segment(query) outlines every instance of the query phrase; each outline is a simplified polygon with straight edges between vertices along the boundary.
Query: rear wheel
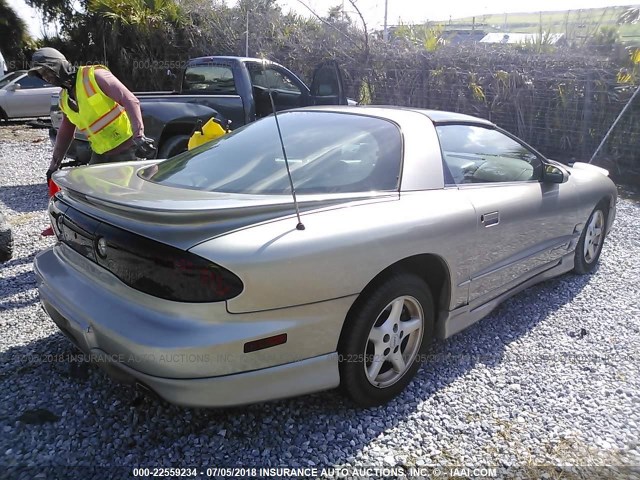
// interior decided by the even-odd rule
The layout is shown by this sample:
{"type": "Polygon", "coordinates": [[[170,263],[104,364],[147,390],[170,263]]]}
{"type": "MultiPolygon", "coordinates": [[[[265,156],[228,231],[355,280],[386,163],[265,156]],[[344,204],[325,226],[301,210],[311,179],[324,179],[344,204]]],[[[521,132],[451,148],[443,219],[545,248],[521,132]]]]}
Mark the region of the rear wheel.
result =
{"type": "Polygon", "coordinates": [[[574,271],[579,274],[585,274],[591,272],[597,264],[601,253],[605,237],[608,214],[608,205],[603,201],[598,204],[590,216],[587,222],[576,247],[574,261],[574,271]]]}
{"type": "Polygon", "coordinates": [[[0,262],[8,261],[12,257],[13,249],[13,239],[12,232],[10,226],[6,220],[5,221],[4,215],[0,212],[0,262]]]}
{"type": "Polygon", "coordinates": [[[189,139],[189,135],[175,135],[166,140],[162,145],[159,151],[158,158],[164,159],[172,157],[187,150],[188,143],[189,139]]]}
{"type": "Polygon", "coordinates": [[[366,407],[384,404],[399,394],[409,383],[418,369],[424,353],[433,336],[434,312],[433,301],[427,284],[417,276],[409,274],[401,274],[389,278],[359,300],[359,303],[348,319],[339,345],[341,387],[356,404],[366,407]]]}

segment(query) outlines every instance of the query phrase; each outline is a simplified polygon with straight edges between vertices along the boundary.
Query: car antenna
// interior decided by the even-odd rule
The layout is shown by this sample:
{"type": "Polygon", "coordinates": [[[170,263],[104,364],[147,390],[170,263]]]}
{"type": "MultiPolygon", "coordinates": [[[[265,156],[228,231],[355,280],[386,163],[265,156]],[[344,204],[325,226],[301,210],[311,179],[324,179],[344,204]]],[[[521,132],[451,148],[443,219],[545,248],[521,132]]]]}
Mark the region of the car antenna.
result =
{"type": "Polygon", "coordinates": [[[265,70],[265,58],[262,61],[262,68],[265,79],[267,85],[267,89],[276,125],[279,137],[281,147],[285,163],[292,194],[295,209],[298,222],[296,229],[299,230],[305,230],[305,227],[301,220],[295,189],[292,177],[284,143],[280,127],[273,97],[270,83],[267,78],[265,70]]]}

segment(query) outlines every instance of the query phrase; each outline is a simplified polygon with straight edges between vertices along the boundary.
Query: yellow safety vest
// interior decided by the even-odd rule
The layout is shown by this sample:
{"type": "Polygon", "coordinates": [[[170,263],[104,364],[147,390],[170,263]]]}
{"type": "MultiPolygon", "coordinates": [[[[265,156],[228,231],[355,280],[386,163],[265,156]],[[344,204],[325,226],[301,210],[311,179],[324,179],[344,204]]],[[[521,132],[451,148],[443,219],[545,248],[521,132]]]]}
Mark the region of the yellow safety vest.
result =
{"type": "Polygon", "coordinates": [[[68,106],[68,92],[63,88],[60,98],[60,107],[67,117],[80,131],[86,135],[94,152],[100,154],[110,151],[123,143],[133,136],[131,123],[123,107],[102,92],[95,79],[95,68],[105,68],[101,65],[80,67],[76,76],[75,94],[78,105],[78,113],[68,106]]]}

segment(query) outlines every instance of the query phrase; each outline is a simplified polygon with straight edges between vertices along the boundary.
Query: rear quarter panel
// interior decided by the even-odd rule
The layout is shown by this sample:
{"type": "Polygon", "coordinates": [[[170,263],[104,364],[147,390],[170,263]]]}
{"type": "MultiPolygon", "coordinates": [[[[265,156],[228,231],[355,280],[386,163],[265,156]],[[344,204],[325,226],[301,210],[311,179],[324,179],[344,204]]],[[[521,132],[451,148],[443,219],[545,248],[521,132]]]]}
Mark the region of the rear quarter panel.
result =
{"type": "Polygon", "coordinates": [[[242,279],[245,289],[239,296],[227,302],[230,313],[250,312],[305,304],[357,294],[377,275],[392,264],[411,256],[426,253],[438,255],[447,263],[452,279],[452,302],[466,301],[468,290],[466,285],[458,286],[470,275],[466,252],[474,234],[476,225],[474,209],[455,189],[447,189],[408,193],[399,198],[370,204],[333,209],[301,216],[306,230],[296,230],[297,221],[294,216],[241,230],[197,245],[191,251],[227,268],[242,279]]]}

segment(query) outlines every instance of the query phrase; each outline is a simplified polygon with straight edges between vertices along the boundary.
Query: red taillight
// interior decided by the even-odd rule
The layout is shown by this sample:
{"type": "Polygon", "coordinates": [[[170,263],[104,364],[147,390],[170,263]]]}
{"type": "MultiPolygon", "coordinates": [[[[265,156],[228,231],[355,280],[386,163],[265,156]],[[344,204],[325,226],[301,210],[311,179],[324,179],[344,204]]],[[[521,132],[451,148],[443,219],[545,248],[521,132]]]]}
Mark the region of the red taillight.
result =
{"type": "Polygon", "coordinates": [[[185,302],[216,302],[230,299],[240,294],[243,288],[241,280],[231,272],[222,267],[194,254],[132,233],[106,224],[102,222],[95,231],[94,238],[97,263],[105,267],[129,286],[154,296],[171,300],[185,302]]]}
{"type": "Polygon", "coordinates": [[[286,343],[287,339],[287,334],[285,333],[252,341],[244,344],[244,353],[247,353],[264,349],[272,347],[286,343]]]}
{"type": "Polygon", "coordinates": [[[49,208],[52,223],[59,239],[77,252],[95,262],[113,274],[128,286],[153,296],[179,302],[218,302],[228,300],[240,294],[244,287],[239,277],[223,267],[192,253],[133,233],[105,223],[64,204],[59,197],[54,197],[49,208]]]}
{"type": "Polygon", "coordinates": [[[50,179],[48,182],[48,187],[49,197],[56,195],[54,194],[61,190],[60,189],[54,181],[50,179]]]}

